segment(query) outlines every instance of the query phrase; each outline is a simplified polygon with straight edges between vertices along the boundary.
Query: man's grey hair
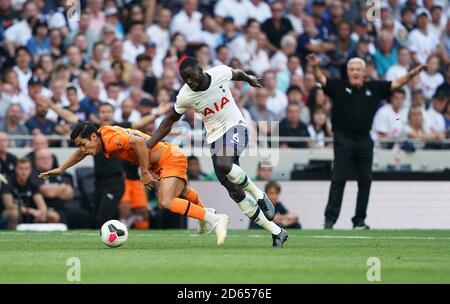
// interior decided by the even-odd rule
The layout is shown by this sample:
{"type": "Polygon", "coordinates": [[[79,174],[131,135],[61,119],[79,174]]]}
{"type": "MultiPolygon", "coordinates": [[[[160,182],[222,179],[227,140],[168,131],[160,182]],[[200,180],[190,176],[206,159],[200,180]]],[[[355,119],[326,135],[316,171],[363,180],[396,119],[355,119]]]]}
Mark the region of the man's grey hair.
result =
{"type": "Polygon", "coordinates": [[[347,64],[347,68],[348,66],[349,68],[350,64],[357,63],[361,64],[364,70],[366,68],[366,64],[364,60],[358,57],[356,57],[351,59],[350,59],[347,64]]]}

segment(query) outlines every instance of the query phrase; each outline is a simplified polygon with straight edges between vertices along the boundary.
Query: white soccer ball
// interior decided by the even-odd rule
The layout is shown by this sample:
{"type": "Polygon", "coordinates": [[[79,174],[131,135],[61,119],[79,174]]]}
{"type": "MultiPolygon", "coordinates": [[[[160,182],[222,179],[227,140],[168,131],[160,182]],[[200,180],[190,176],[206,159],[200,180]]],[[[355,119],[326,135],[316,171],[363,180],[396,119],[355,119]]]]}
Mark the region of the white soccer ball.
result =
{"type": "Polygon", "coordinates": [[[109,220],[102,225],[100,233],[102,241],[106,245],[110,247],[118,247],[124,244],[128,237],[128,229],[124,224],[117,220],[109,220]]]}

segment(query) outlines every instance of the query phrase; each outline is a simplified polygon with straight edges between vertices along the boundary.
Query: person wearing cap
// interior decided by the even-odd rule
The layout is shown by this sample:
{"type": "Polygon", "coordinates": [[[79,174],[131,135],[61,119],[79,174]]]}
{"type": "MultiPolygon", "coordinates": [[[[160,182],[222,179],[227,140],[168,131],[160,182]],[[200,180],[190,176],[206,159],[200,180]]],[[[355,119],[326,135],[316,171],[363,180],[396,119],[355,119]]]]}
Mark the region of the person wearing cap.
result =
{"type": "Polygon", "coordinates": [[[371,47],[373,47],[373,53],[375,52],[375,48],[373,45],[371,38],[367,35],[359,35],[357,39],[356,49],[352,52],[351,52],[347,58],[347,61],[353,57],[357,57],[361,58],[365,61],[373,61],[373,56],[371,51],[371,47]]]}
{"type": "Polygon", "coordinates": [[[223,19],[223,30],[221,34],[220,33],[217,41],[218,45],[229,45],[235,38],[239,36],[239,32],[236,31],[236,26],[234,23],[234,18],[230,16],[228,16],[223,19]]]}
{"type": "Polygon", "coordinates": [[[33,35],[28,41],[26,46],[29,51],[34,57],[34,61],[37,62],[38,58],[43,55],[50,54],[51,50],[50,39],[48,35],[48,26],[46,20],[40,17],[36,22],[33,27],[33,35]]]}
{"type": "Polygon", "coordinates": [[[439,38],[428,31],[428,25],[430,17],[429,12],[425,9],[418,9],[416,13],[416,22],[417,28],[410,32],[408,38],[409,49],[413,52],[412,57],[414,61],[419,64],[424,64],[427,60],[428,56],[436,53],[439,42],[439,38]]]}
{"type": "Polygon", "coordinates": [[[47,89],[44,90],[43,83],[38,76],[34,75],[29,79],[27,86],[27,91],[22,93],[20,97],[20,103],[23,109],[24,114],[27,118],[35,114],[35,108],[36,100],[37,96],[42,93],[47,96],[51,96],[51,92],[47,89]]]}
{"type": "Polygon", "coordinates": [[[114,7],[107,7],[104,12],[106,23],[108,23],[115,27],[116,33],[117,34],[119,39],[123,39],[125,36],[125,31],[123,26],[119,19],[119,11],[114,7]]]}
{"type": "Polygon", "coordinates": [[[56,123],[46,118],[49,109],[48,102],[48,98],[42,94],[38,94],[35,98],[36,110],[35,115],[31,117],[26,121],[25,125],[32,134],[39,133],[46,135],[51,135],[57,133],[62,134],[61,130],[58,129],[56,123]]]}
{"type": "Polygon", "coordinates": [[[353,229],[370,229],[365,222],[372,178],[373,149],[374,145],[370,135],[374,117],[380,101],[389,98],[391,93],[409,82],[425,68],[425,64],[416,67],[408,72],[408,74],[393,81],[366,81],[366,63],[360,58],[352,58],[347,64],[348,80],[336,79],[329,79],[320,71],[320,61],[316,55],[311,54],[306,57],[312,69],[316,80],[323,87],[324,91],[333,101],[332,116],[332,122],[334,137],[334,164],[328,201],[325,212],[325,229],[332,229],[339,216],[349,167],[353,162],[356,166],[358,181],[358,191],[355,215],[352,219],[353,229]]]}

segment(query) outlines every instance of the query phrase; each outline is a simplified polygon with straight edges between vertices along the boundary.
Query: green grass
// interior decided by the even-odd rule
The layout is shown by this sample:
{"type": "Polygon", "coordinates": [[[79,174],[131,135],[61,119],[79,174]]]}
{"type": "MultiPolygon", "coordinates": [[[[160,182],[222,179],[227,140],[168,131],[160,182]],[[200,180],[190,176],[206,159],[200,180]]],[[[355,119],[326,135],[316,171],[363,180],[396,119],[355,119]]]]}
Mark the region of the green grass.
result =
{"type": "Polygon", "coordinates": [[[290,239],[282,250],[271,249],[271,237],[263,231],[231,231],[223,247],[216,247],[214,234],[200,237],[187,230],[132,232],[126,244],[119,248],[109,248],[101,244],[97,231],[75,231],[60,233],[36,233],[0,232],[0,283],[67,283],[66,273],[69,268],[66,264],[68,257],[78,257],[81,262],[81,283],[369,283],[366,276],[369,268],[366,263],[369,257],[378,257],[381,262],[381,283],[450,283],[450,231],[418,231],[414,230],[392,231],[381,230],[361,231],[318,231],[312,230],[290,231],[290,239]]]}

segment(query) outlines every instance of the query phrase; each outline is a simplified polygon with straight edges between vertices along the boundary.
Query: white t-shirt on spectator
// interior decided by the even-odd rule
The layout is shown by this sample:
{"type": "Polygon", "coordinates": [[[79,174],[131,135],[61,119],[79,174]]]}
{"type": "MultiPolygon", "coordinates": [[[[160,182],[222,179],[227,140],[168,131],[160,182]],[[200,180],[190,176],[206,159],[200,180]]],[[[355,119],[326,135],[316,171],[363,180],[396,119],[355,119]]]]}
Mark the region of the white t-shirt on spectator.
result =
{"type": "Polygon", "coordinates": [[[229,47],[231,54],[231,58],[237,58],[244,66],[244,68],[251,68],[250,63],[252,59],[256,52],[257,46],[257,41],[253,39],[249,41],[246,40],[245,35],[241,35],[234,39],[231,43],[229,47]]]}
{"type": "MultiPolygon", "coordinates": [[[[22,106],[23,112],[25,117],[29,118],[35,114],[35,101],[31,99],[27,92],[22,92],[19,96],[18,103],[22,106]]],[[[44,87],[43,87],[40,93],[50,98],[52,96],[52,92],[48,89],[44,87]]],[[[52,118],[52,115],[50,115],[50,118],[52,118]]],[[[49,111],[50,113],[50,108],[49,111]]]]}
{"type": "Polygon", "coordinates": [[[195,11],[190,18],[185,11],[186,10],[182,10],[173,17],[171,25],[171,33],[172,35],[178,32],[184,35],[188,42],[197,42],[201,40],[202,23],[201,25],[202,13],[195,11]]]}
{"type": "Polygon", "coordinates": [[[268,110],[274,113],[279,117],[284,117],[284,112],[288,104],[288,100],[286,94],[278,90],[275,90],[273,95],[269,96],[268,95],[266,106],[268,110]]]}
{"type": "Polygon", "coordinates": [[[391,66],[387,71],[385,77],[387,81],[393,81],[407,74],[408,70],[404,67],[398,64],[391,66]]]}
{"type": "Polygon", "coordinates": [[[424,64],[429,56],[436,52],[436,48],[439,43],[439,38],[436,36],[428,32],[426,36],[420,31],[417,29],[413,29],[410,33],[408,37],[408,42],[410,50],[415,53],[420,63],[424,64]]]}
{"type": "Polygon", "coordinates": [[[207,134],[206,136],[208,144],[210,144],[218,139],[225,134],[227,130],[236,125],[246,125],[245,120],[232,95],[229,87],[229,83],[232,78],[232,69],[224,65],[223,65],[204,71],[211,76],[211,83],[207,90],[198,92],[194,91],[185,83],[178,93],[174,109],[179,114],[184,114],[187,109],[191,107],[200,114],[205,126],[207,134]]]}
{"type": "Polygon", "coordinates": [[[249,0],[242,0],[245,4],[247,12],[248,10],[249,16],[247,17],[256,19],[259,23],[263,23],[267,19],[272,17],[272,14],[269,6],[266,2],[262,1],[256,6],[249,0]]]}
{"type": "Polygon", "coordinates": [[[391,138],[396,138],[400,137],[403,133],[403,129],[407,121],[405,120],[406,116],[404,115],[402,110],[395,112],[391,104],[386,104],[379,109],[375,115],[372,129],[375,133],[373,137],[378,138],[378,133],[383,133],[387,134],[391,138]]]}
{"type": "Polygon", "coordinates": [[[18,82],[21,92],[27,93],[28,91],[28,82],[31,78],[32,76],[32,72],[30,68],[26,73],[21,70],[18,66],[14,66],[13,69],[17,74],[18,78],[18,82]]]}
{"type": "Polygon", "coordinates": [[[302,20],[296,16],[292,15],[293,14],[288,14],[287,17],[291,23],[294,30],[297,34],[303,34],[304,31],[303,24],[302,20]]]}
{"type": "Polygon", "coordinates": [[[145,47],[141,44],[137,45],[136,47],[131,40],[126,40],[123,44],[123,52],[122,59],[131,63],[134,64],[136,63],[136,57],[141,54],[145,52],[145,47]]]}
{"type": "Polygon", "coordinates": [[[278,72],[279,71],[283,71],[287,69],[287,67],[288,57],[280,50],[278,50],[272,57],[270,60],[271,69],[278,72]]]}
{"type": "Polygon", "coordinates": [[[219,0],[215,6],[214,10],[214,14],[223,18],[230,16],[234,18],[234,22],[237,26],[241,27],[245,25],[249,16],[249,12],[247,8],[246,0],[219,0]]]}
{"type": "Polygon", "coordinates": [[[154,24],[147,29],[146,33],[149,38],[149,40],[155,43],[156,44],[157,56],[161,58],[165,55],[170,46],[170,34],[169,29],[164,29],[159,26],[160,25],[154,24]]]}
{"type": "Polygon", "coordinates": [[[259,49],[252,58],[249,65],[250,69],[257,75],[261,75],[266,71],[270,69],[270,63],[268,53],[263,49],[259,49]]]}
{"type": "Polygon", "coordinates": [[[422,71],[419,75],[421,88],[425,97],[429,99],[431,99],[435,92],[438,86],[442,84],[445,81],[443,76],[439,73],[434,73],[436,74],[431,75],[424,71],[422,71]]]}
{"type": "Polygon", "coordinates": [[[438,26],[435,25],[430,22],[427,28],[428,32],[438,37],[442,37],[441,36],[445,28],[445,24],[442,24],[442,23],[438,26]]]}
{"type": "Polygon", "coordinates": [[[317,132],[313,125],[311,123],[307,128],[310,138],[316,143],[318,147],[322,148],[325,147],[325,141],[326,135],[325,137],[325,133],[322,129],[320,132],[317,132]]]}
{"type": "Polygon", "coordinates": [[[30,38],[32,37],[32,30],[29,25],[27,21],[23,20],[19,22],[18,22],[7,29],[4,34],[5,36],[5,40],[11,41],[18,45],[23,46],[25,46],[30,38]]]}
{"type": "Polygon", "coordinates": [[[429,106],[431,107],[427,110],[427,115],[429,119],[429,127],[436,132],[443,133],[445,133],[446,129],[446,125],[444,116],[439,112],[435,110],[433,106],[429,106]]]}

